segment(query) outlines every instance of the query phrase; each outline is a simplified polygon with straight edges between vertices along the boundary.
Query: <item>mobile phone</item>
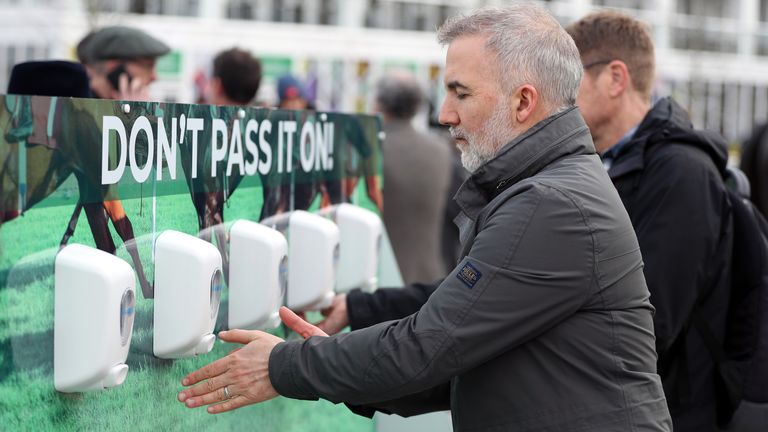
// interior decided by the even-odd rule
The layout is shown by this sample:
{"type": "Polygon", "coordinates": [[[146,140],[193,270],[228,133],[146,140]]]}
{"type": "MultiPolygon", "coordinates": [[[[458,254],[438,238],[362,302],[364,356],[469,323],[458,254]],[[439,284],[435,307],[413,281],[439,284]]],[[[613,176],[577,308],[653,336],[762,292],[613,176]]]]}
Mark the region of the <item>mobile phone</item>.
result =
{"type": "Polygon", "coordinates": [[[128,78],[128,83],[130,84],[132,77],[127,71],[125,63],[121,63],[107,74],[107,78],[115,90],[119,90],[119,78],[122,74],[126,74],[128,78]]]}

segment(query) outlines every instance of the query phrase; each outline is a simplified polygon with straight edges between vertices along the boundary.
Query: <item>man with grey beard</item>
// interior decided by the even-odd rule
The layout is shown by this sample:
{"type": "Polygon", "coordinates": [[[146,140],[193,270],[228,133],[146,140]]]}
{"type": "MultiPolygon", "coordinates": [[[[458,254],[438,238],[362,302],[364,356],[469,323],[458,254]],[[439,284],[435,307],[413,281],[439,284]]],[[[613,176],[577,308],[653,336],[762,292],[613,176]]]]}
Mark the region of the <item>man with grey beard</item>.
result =
{"type": "Polygon", "coordinates": [[[489,8],[448,20],[437,33],[440,43],[448,45],[445,74],[446,95],[439,121],[450,126],[471,175],[455,196],[463,212],[458,217],[464,256],[419,310],[404,318],[331,337],[282,307],[282,320],[307,340],[287,342],[266,332],[235,330],[219,333],[222,340],[243,344],[242,348],[186,376],[178,399],[190,408],[208,405],[209,413],[219,413],[280,396],[345,402],[356,413],[370,416],[376,411],[409,415],[450,408],[455,431],[671,431],[670,419],[656,366],[651,307],[637,241],[628,216],[597,155],[588,130],[574,104],[583,68],[573,41],[553,17],[536,5],[521,4],[502,8],[489,8]]]}

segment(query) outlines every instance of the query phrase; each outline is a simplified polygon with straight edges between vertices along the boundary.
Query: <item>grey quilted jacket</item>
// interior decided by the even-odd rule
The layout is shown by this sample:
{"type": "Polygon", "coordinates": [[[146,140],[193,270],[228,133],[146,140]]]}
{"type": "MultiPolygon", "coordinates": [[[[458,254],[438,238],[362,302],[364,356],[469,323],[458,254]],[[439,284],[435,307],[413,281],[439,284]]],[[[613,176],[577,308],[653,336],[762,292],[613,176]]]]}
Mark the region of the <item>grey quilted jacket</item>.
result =
{"type": "Polygon", "coordinates": [[[671,423],[657,369],[651,305],[642,270],[642,258],[630,220],[594,149],[589,133],[578,110],[573,108],[547,118],[504,147],[495,158],[476,171],[457,192],[456,199],[463,211],[457,219],[465,256],[417,312],[405,318],[326,338],[319,337],[277,344],[270,357],[270,380],[281,396],[304,399],[323,399],[347,403],[354,411],[369,415],[375,410],[406,415],[450,408],[455,431],[671,431],[671,423]]]}

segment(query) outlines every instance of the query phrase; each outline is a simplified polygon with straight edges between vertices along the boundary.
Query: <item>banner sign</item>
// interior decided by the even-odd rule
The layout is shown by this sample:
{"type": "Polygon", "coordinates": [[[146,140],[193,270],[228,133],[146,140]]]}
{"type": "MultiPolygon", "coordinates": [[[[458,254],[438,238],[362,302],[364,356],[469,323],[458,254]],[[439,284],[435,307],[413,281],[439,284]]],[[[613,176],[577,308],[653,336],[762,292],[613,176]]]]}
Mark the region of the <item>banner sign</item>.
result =
{"type": "MultiPolygon", "coordinates": [[[[281,398],[214,417],[203,409],[189,410],[176,400],[183,376],[237,348],[217,341],[211,351],[187,358],[159,358],[155,341],[155,286],[159,280],[157,239],[168,230],[189,234],[217,248],[222,258],[222,270],[209,283],[219,311],[207,317],[215,322],[214,334],[228,327],[228,227],[237,220],[259,221],[273,215],[299,209],[314,211],[331,204],[350,203],[381,213],[381,120],[374,116],[222,106],[107,101],[88,99],[0,95],[0,424],[9,430],[62,430],[188,429],[192,430],[373,431],[372,421],[352,414],[342,405],[281,398]],[[97,305],[109,297],[92,279],[67,276],[61,249],[76,257],[75,243],[103,252],[111,274],[117,279],[123,270],[135,276],[135,291],[119,291],[115,334],[103,336],[128,352],[124,365],[110,365],[103,381],[75,377],[86,364],[108,362],[109,342],[71,342],[79,332],[109,333],[109,314],[97,305]],[[68,378],[83,383],[67,387],[59,373],[68,358],[74,358],[68,378]],[[91,294],[72,294],[58,288],[67,285],[91,294]],[[54,313],[62,308],[72,311],[69,318],[54,313]],[[77,321],[81,327],[65,323],[66,319],[77,321]]],[[[89,259],[69,259],[72,269],[89,259]]],[[[189,275],[200,269],[189,263],[189,275]]],[[[273,333],[286,337],[280,328],[273,333]]]]}
{"type": "Polygon", "coordinates": [[[333,201],[342,201],[343,178],[371,177],[377,173],[375,152],[380,126],[379,118],[370,116],[201,105],[98,101],[86,99],[10,95],[3,97],[0,112],[0,125],[4,133],[0,140],[3,162],[1,215],[24,211],[55,192],[72,173],[77,180],[80,198],[83,203],[99,202],[105,199],[143,197],[151,190],[155,196],[191,192],[220,192],[230,196],[243,180],[248,185],[273,187],[289,184],[324,184],[333,201]]]}

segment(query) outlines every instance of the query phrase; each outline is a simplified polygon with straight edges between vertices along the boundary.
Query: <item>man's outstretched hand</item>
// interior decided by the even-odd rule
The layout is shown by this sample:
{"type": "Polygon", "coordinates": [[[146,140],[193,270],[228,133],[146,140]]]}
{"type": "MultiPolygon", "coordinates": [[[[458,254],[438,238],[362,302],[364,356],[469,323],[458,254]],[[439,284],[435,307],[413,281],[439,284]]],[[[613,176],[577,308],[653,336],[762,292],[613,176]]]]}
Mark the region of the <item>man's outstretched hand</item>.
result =
{"type": "MultiPolygon", "coordinates": [[[[195,386],[182,391],[178,396],[178,400],[191,408],[209,405],[208,413],[219,413],[233,410],[248,405],[265,401],[278,396],[269,378],[269,357],[273,348],[284,340],[262,331],[236,330],[219,332],[219,337],[226,342],[243,344],[244,346],[235,350],[227,356],[213,362],[187,375],[182,381],[183,386],[195,386]]],[[[278,311],[284,324],[306,339],[313,336],[328,336],[324,331],[307,322],[287,308],[283,307],[278,311]]]]}

